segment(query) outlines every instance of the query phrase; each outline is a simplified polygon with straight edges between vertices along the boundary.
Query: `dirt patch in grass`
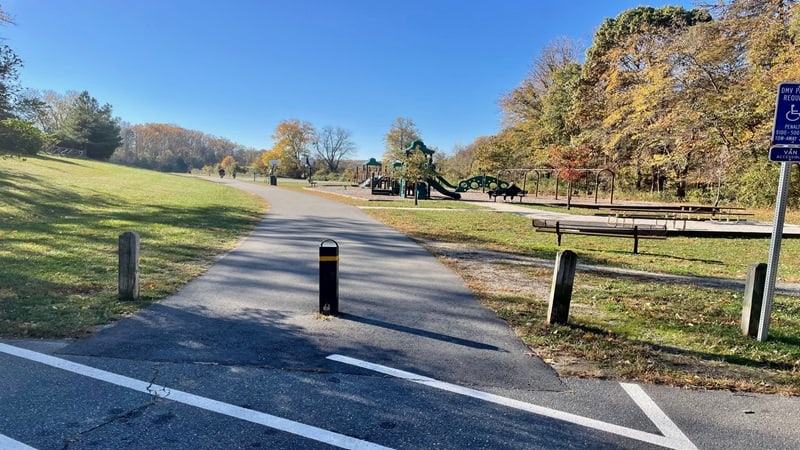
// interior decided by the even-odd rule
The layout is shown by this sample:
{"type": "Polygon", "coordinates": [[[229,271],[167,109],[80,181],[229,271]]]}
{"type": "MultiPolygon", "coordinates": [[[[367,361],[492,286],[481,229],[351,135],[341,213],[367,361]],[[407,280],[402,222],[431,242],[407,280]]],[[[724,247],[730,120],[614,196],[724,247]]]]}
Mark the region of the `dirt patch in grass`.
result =
{"type": "MultiPolygon", "coordinates": [[[[546,309],[551,287],[549,278],[552,274],[552,263],[543,260],[473,247],[465,244],[424,241],[422,245],[460,275],[482,301],[494,309],[510,306],[501,301],[491,301],[498,296],[511,296],[522,299],[533,299],[540,302],[539,308],[546,309]]],[[[531,348],[531,352],[541,357],[562,376],[578,376],[601,377],[607,376],[596,362],[591,361],[568,354],[557,355],[553,354],[543,355],[531,348]]],[[[573,307],[581,308],[580,304],[573,307]]]]}

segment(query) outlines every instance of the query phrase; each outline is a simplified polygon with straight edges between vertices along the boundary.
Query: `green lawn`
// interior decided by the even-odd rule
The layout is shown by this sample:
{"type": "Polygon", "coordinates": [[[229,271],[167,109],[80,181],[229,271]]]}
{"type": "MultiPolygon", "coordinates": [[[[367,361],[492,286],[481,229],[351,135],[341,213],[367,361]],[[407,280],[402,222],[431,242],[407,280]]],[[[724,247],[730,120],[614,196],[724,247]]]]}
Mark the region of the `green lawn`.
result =
{"type": "Polygon", "coordinates": [[[264,202],[255,196],[200,179],[135,169],[94,161],[45,157],[23,159],[5,157],[0,179],[0,337],[74,337],[90,331],[93,327],[140,308],[172,293],[205,270],[217,255],[231,248],[243,234],[251,230],[266,208],[264,202]],[[140,279],[142,301],[134,303],[117,301],[118,241],[120,233],[135,230],[141,237],[140,279]]]}
{"type": "MultiPolygon", "coordinates": [[[[452,242],[467,242],[489,248],[554,260],[557,252],[566,248],[577,249],[581,263],[691,276],[736,278],[744,280],[748,265],[768,260],[770,239],[724,239],[673,237],[663,240],[639,240],[639,254],[632,254],[633,241],[628,238],[599,238],[591,236],[567,235],[563,238],[564,248],[557,247],[555,233],[534,233],[530,219],[516,215],[479,210],[473,211],[440,211],[420,210],[413,213],[397,210],[376,210],[369,213],[384,222],[420,238],[452,242]]],[[[800,282],[800,239],[783,239],[782,249],[778,276],[781,281],[800,282]]]]}

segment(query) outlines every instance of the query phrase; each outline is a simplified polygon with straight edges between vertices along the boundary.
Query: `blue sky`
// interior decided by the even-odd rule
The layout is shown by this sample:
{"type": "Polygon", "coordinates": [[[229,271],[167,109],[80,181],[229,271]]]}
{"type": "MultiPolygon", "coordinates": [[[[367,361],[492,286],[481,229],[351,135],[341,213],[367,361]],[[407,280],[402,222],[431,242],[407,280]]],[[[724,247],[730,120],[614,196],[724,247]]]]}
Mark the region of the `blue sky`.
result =
{"type": "Polygon", "coordinates": [[[692,8],[693,1],[517,0],[230,0],[223,2],[195,0],[5,0],[0,3],[17,25],[2,27],[0,34],[25,63],[20,78],[23,87],[60,92],[87,90],[98,102],[112,104],[114,115],[129,123],[168,123],[214,135],[257,149],[271,148],[273,130],[282,120],[294,118],[310,122],[316,127],[341,127],[351,131],[357,158],[380,157],[384,151],[383,138],[396,117],[413,118],[426,143],[450,154],[457,144],[467,145],[479,136],[495,134],[500,126],[499,98],[520,83],[543,47],[562,36],[590,45],[594,30],[606,19],[632,7],[676,5],[692,8]]]}

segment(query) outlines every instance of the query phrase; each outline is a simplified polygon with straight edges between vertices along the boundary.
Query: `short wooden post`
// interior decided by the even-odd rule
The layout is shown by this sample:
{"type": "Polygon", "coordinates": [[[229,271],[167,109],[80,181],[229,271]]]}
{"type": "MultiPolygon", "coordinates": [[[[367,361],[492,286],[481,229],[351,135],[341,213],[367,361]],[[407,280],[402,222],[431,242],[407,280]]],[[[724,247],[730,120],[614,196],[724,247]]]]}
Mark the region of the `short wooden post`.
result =
{"type": "Polygon", "coordinates": [[[122,300],[138,300],[140,292],[139,285],[139,262],[140,240],[138,233],[134,232],[125,232],[119,236],[119,298],[122,300]]]}
{"type": "Polygon", "coordinates": [[[569,249],[558,253],[556,260],[550,297],[547,318],[548,323],[552,324],[556,323],[565,324],[568,322],[569,309],[577,260],[577,255],[569,249]]]}
{"type": "Polygon", "coordinates": [[[567,203],[567,210],[570,210],[571,208],[572,188],[572,180],[570,179],[568,183],[567,203]]]}
{"type": "Polygon", "coordinates": [[[558,221],[556,221],[556,226],[555,226],[557,237],[557,242],[558,246],[561,246],[562,236],[562,234],[560,230],[560,225],[558,221]]]}
{"type": "Polygon", "coordinates": [[[758,332],[763,301],[767,267],[767,263],[757,263],[748,266],[741,321],[741,328],[742,332],[745,336],[756,337],[758,332]]]}

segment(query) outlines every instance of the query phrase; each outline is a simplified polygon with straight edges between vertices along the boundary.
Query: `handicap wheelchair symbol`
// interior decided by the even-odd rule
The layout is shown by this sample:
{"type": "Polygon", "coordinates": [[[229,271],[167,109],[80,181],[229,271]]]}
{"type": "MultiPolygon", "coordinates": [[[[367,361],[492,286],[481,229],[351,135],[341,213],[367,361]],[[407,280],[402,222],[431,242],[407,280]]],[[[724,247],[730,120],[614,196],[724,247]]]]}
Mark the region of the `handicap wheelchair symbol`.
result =
{"type": "Polygon", "coordinates": [[[800,111],[795,110],[795,104],[791,104],[791,106],[790,110],[786,114],[786,119],[789,121],[793,122],[799,120],[800,120],[800,111]]]}

